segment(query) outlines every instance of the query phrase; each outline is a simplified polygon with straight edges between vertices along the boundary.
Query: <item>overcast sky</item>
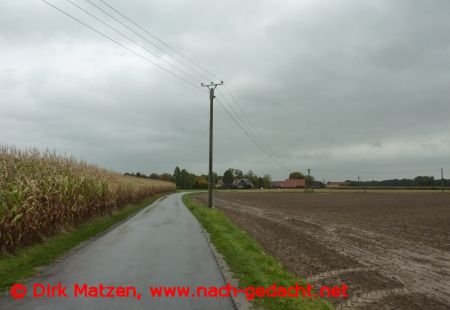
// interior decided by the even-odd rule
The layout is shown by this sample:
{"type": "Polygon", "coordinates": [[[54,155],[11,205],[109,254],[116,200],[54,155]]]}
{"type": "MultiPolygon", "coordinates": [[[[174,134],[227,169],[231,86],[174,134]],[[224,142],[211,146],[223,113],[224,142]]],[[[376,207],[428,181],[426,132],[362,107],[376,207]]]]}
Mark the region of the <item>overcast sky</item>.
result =
{"type": "MultiPolygon", "coordinates": [[[[421,175],[440,175],[439,168],[450,168],[450,1],[446,0],[364,0],[321,1],[315,0],[232,0],[228,1],[184,0],[105,0],[114,7],[225,82],[254,126],[277,156],[267,157],[215,101],[215,170],[220,174],[230,167],[272,175],[273,179],[285,179],[289,172],[285,169],[305,171],[310,167],[315,178],[329,180],[356,179],[358,174],[364,179],[400,178],[421,175]]],[[[39,0],[1,0],[0,5],[0,144],[56,150],[115,171],[170,172],[178,165],[196,173],[207,173],[209,100],[208,95],[80,24],[39,0]]],[[[152,37],[146,36],[162,49],[157,48],[105,15],[85,0],[71,0],[119,30],[147,49],[143,49],[87,15],[65,0],[47,0],[152,61],[157,63],[194,84],[210,82],[160,50],[170,50],[152,37]]],[[[217,98],[233,113],[225,101],[233,102],[223,86],[218,86],[217,98]]],[[[101,8],[108,9],[100,0],[89,0],[101,8]]]]}

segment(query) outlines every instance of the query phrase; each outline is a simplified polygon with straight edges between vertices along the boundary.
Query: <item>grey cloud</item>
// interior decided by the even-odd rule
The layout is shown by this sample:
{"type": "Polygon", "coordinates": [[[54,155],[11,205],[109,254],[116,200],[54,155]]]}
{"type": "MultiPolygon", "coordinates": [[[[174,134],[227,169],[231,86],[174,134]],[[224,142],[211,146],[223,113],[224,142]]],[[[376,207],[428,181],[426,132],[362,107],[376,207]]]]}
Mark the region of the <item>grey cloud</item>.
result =
{"type": "MultiPolygon", "coordinates": [[[[364,178],[402,177],[410,174],[390,175],[387,170],[424,170],[434,174],[437,167],[450,167],[449,74],[450,51],[448,1],[340,1],[232,1],[211,3],[207,1],[124,1],[110,0],[111,4],[166,40],[179,50],[225,80],[255,125],[284,164],[296,170],[315,169],[317,178],[337,179],[354,178],[354,171],[370,171],[364,178]]],[[[159,69],[132,55],[38,1],[7,1],[0,3],[0,143],[56,149],[118,171],[171,172],[177,164],[201,174],[207,171],[208,97],[159,69]]],[[[270,173],[276,179],[286,177],[288,172],[262,153],[215,102],[215,169],[220,173],[229,167],[251,169],[259,174],[270,173]]],[[[51,1],[119,40],[125,40],[77,11],[63,0],[51,1]]],[[[86,1],[76,0],[78,4],[98,14],[86,1]]],[[[222,88],[217,97],[225,105],[226,91],[222,88]]]]}

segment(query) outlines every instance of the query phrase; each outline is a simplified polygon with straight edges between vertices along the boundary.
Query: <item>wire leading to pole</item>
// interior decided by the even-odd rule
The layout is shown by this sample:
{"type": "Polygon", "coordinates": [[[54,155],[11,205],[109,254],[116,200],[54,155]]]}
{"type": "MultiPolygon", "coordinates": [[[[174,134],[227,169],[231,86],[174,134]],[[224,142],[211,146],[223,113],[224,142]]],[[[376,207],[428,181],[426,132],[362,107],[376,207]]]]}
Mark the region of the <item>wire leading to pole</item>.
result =
{"type": "Polygon", "coordinates": [[[201,82],[198,80],[193,76],[187,72],[175,66],[168,61],[162,58],[154,52],[146,47],[135,40],[124,34],[116,28],[107,23],[96,16],[75,3],[71,0],[65,0],[94,19],[112,30],[117,33],[124,38],[128,40],[136,45],[140,47],[173,69],[178,71],[182,74],[184,74],[188,76],[196,81],[201,82]]]}
{"type": "MultiPolygon", "coordinates": [[[[143,36],[124,23],[119,20],[97,5],[90,0],[85,0],[90,4],[103,13],[139,37],[159,50],[167,55],[167,52],[154,43],[143,36]]],[[[163,61],[176,70],[177,70],[188,76],[196,82],[201,83],[201,81],[189,73],[184,70],[177,67],[169,62],[165,60],[160,58],[157,54],[153,52],[148,50],[147,48],[140,44],[136,41],[127,36],[125,37],[135,44],[150,52],[152,54],[163,61]]],[[[111,26],[102,21],[98,18],[93,16],[92,14],[81,8],[70,0],[66,0],[79,8],[92,17],[101,22],[105,24],[109,27],[112,28],[111,26]]],[[[113,28],[116,32],[118,31],[113,28]]]]}
{"type": "MultiPolygon", "coordinates": [[[[203,92],[202,88],[197,86],[196,82],[200,82],[196,77],[175,65],[163,59],[157,54],[111,25],[85,9],[76,4],[71,0],[66,0],[92,18],[101,23],[153,56],[165,63],[173,69],[181,73],[182,75],[178,74],[143,55],[115,39],[63,10],[51,3],[45,0],[40,0],[43,2],[90,29],[142,59],[154,65],[186,83],[203,92]]],[[[159,46],[135,30],[94,3],[90,0],[85,0],[90,4],[96,8],[104,14],[159,50],[173,60],[202,77],[215,75],[206,69],[182,54],[165,42],[132,20],[103,0],[98,0],[130,23],[172,51],[174,53],[169,53],[166,48],[159,46]],[[201,70],[198,70],[176,58],[174,54],[188,61],[201,70]]],[[[223,98],[231,110],[231,113],[221,101],[217,100],[226,113],[231,119],[267,157],[288,171],[290,170],[286,165],[278,160],[278,157],[253,124],[245,111],[227,86],[226,84],[225,89],[232,100],[230,102],[224,94],[223,98]],[[237,108],[233,108],[233,103],[237,108]]]]}
{"type": "Polygon", "coordinates": [[[154,65],[170,74],[175,77],[192,86],[197,89],[201,89],[195,84],[182,77],[166,68],[162,66],[156,62],[141,54],[128,47],[116,40],[104,33],[91,26],[70,14],[49,2],[45,0],[41,0],[41,1],[57,10],[63,14],[69,17],[84,26],[88,28],[123,48],[144,60],[154,65]]]}
{"type": "MultiPolygon", "coordinates": [[[[117,14],[126,20],[145,33],[165,46],[178,56],[184,59],[204,72],[215,79],[218,80],[218,79],[214,74],[186,56],[179,52],[169,44],[164,41],[157,36],[138,24],[107,2],[103,0],[98,0],[112,10],[117,14]]],[[[206,76],[196,70],[192,68],[191,69],[201,76],[208,79],[210,78],[206,76]]],[[[165,51],[168,55],[167,51],[165,51]]]]}
{"type": "Polygon", "coordinates": [[[270,146],[265,140],[262,135],[261,135],[253,124],[248,115],[242,107],[227,85],[224,85],[226,90],[241,112],[249,124],[253,129],[255,133],[273,156],[278,157],[276,153],[274,152],[270,146]]]}

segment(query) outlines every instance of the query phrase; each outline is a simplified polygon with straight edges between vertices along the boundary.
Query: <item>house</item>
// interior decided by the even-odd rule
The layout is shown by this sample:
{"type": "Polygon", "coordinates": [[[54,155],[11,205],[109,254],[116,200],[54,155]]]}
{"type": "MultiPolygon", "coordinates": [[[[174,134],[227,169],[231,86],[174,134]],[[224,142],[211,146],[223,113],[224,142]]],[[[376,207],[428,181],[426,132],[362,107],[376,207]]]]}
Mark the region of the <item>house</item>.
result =
{"type": "Polygon", "coordinates": [[[305,188],[306,182],[306,180],[304,179],[287,179],[281,183],[281,188],[284,189],[290,189],[301,188],[305,188]]]}
{"type": "Polygon", "coordinates": [[[272,186],[273,188],[286,189],[305,188],[306,182],[306,180],[304,179],[288,179],[284,181],[276,181],[272,182],[272,186]]]}
{"type": "Polygon", "coordinates": [[[254,187],[253,183],[250,180],[246,179],[237,179],[239,180],[235,180],[231,186],[231,188],[236,189],[249,189],[254,187]]]}

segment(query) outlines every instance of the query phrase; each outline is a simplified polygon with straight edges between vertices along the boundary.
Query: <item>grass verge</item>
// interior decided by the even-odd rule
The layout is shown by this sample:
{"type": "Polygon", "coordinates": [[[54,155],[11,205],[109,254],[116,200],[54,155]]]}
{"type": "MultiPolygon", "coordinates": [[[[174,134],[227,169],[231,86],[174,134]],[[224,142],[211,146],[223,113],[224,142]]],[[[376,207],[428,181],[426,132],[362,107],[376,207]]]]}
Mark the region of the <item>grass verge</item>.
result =
{"type": "Polygon", "coordinates": [[[152,203],[163,195],[158,195],[149,197],[136,204],[130,204],[110,216],[103,217],[94,219],[67,232],[50,237],[43,242],[39,244],[20,249],[13,254],[6,254],[0,255],[0,292],[3,292],[15,283],[22,282],[28,277],[36,273],[36,268],[45,265],[49,264],[59,257],[66,253],[74,247],[100,233],[105,231],[121,221],[126,219],[152,203]]]}
{"type": "MultiPolygon", "coordinates": [[[[229,267],[233,272],[235,277],[239,279],[239,284],[241,288],[251,286],[256,287],[260,286],[264,287],[268,287],[276,283],[277,286],[288,287],[297,284],[302,285],[306,283],[291,274],[274,258],[266,254],[261,246],[247,234],[243,232],[228,219],[224,213],[216,209],[208,209],[206,206],[193,201],[191,194],[187,194],[182,197],[185,204],[210,235],[212,243],[223,256],[229,267]]],[[[253,301],[256,305],[261,306],[266,309],[333,309],[332,305],[322,300],[313,300],[309,298],[258,298],[253,301]]]]}

